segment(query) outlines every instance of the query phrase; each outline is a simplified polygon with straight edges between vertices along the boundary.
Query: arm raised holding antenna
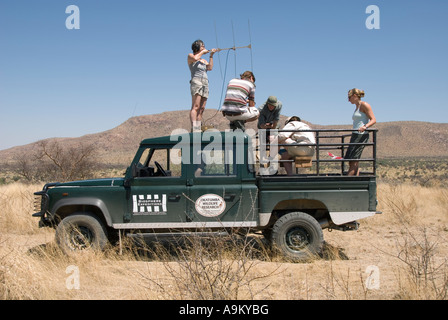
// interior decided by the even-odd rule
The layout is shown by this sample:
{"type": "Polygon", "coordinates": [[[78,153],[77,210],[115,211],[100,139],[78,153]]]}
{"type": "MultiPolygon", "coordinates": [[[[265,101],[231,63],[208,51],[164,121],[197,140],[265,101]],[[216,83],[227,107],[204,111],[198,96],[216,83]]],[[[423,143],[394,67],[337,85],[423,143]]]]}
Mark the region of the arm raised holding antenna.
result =
{"type": "Polygon", "coordinates": [[[215,53],[219,50],[217,49],[211,49],[210,51],[209,49],[210,55],[209,62],[207,66],[207,71],[211,71],[213,68],[213,57],[214,53],[215,53]]]}
{"type": "Polygon", "coordinates": [[[210,50],[206,49],[204,44],[202,40],[197,40],[193,43],[192,47],[193,53],[189,53],[187,61],[188,65],[200,60],[206,65],[210,64],[206,60],[201,57],[206,54],[210,53],[210,58],[213,58],[214,53],[216,53],[218,49],[212,49],[210,50]]]}
{"type": "Polygon", "coordinates": [[[217,51],[215,52],[218,52],[228,50],[234,50],[238,49],[247,48],[251,49],[251,44],[250,44],[246,46],[236,47],[224,48],[220,48],[216,49],[217,51]]]}
{"type": "Polygon", "coordinates": [[[203,62],[207,64],[208,62],[204,59],[201,58],[203,57],[202,56],[207,54],[210,53],[210,58],[213,58],[213,54],[218,51],[218,49],[214,49],[208,50],[204,48],[204,49],[200,51],[195,54],[194,53],[190,53],[188,56],[188,64],[189,64],[202,59],[203,61],[203,62]]]}

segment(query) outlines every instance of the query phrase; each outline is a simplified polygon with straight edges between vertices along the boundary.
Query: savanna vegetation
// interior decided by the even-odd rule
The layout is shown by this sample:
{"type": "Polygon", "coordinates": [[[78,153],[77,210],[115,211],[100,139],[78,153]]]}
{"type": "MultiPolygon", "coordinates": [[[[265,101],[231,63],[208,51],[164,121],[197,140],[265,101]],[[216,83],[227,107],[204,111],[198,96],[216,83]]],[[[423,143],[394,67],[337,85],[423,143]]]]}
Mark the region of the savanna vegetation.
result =
{"type": "Polygon", "coordinates": [[[56,144],[41,144],[36,152],[8,165],[3,165],[0,177],[0,299],[260,299],[264,300],[363,299],[423,299],[444,300],[448,299],[448,189],[445,184],[448,173],[448,162],[444,159],[384,159],[378,161],[378,208],[383,214],[362,220],[359,230],[346,232],[326,230],[324,236],[326,241],[323,254],[305,263],[293,263],[284,259],[271,250],[262,236],[246,235],[197,237],[192,236],[178,239],[158,239],[124,238],[120,245],[111,246],[104,252],[85,252],[68,256],[62,253],[54,242],[54,230],[38,228],[37,219],[32,217],[34,192],[40,190],[44,182],[123,175],[126,165],[96,166],[92,147],[87,146],[77,150],[65,149],[56,144]]]}
{"type": "Polygon", "coordinates": [[[447,300],[448,294],[448,190],[442,186],[425,186],[395,180],[391,182],[380,182],[378,186],[379,209],[384,213],[361,221],[360,230],[347,232],[325,231],[326,244],[323,254],[305,263],[291,263],[270,250],[261,236],[215,236],[204,238],[190,237],[172,240],[141,241],[137,238],[125,238],[120,246],[112,246],[104,252],[85,252],[70,256],[64,255],[54,243],[54,230],[37,228],[37,218],[33,218],[33,192],[41,189],[42,184],[14,182],[0,186],[0,299],[262,299],[266,300],[361,299],[438,299],[447,300]]]}

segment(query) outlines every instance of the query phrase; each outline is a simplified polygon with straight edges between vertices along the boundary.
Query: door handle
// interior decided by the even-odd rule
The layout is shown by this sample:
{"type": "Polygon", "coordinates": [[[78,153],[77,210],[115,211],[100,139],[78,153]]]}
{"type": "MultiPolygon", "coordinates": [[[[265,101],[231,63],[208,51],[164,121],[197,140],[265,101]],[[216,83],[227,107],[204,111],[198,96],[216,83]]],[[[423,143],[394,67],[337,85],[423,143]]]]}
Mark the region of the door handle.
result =
{"type": "Polygon", "coordinates": [[[180,195],[176,194],[172,195],[169,195],[168,197],[168,201],[175,202],[179,201],[181,197],[180,195]]]}
{"type": "Polygon", "coordinates": [[[224,200],[227,201],[233,201],[236,196],[236,194],[232,193],[228,194],[227,193],[224,197],[224,200]]]}

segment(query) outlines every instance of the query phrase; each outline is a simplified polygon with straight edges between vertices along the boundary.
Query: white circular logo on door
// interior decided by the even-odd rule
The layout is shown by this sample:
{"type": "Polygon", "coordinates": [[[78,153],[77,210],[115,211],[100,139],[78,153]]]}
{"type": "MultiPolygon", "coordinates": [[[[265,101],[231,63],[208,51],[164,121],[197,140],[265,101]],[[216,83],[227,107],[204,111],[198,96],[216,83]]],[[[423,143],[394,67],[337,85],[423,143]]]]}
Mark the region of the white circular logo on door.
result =
{"type": "Polygon", "coordinates": [[[214,194],[207,194],[203,195],[196,200],[195,205],[196,211],[200,214],[206,217],[214,217],[218,216],[223,213],[226,207],[226,204],[223,198],[218,195],[214,194]]]}

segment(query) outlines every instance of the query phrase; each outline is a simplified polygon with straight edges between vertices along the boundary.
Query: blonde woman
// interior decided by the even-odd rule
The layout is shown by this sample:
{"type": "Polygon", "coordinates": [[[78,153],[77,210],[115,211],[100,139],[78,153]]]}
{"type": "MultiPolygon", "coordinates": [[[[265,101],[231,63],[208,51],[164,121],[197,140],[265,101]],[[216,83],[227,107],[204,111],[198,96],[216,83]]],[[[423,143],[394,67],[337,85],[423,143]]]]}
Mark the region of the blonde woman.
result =
{"type": "MultiPolygon", "coordinates": [[[[369,134],[365,132],[365,131],[376,123],[376,119],[373,112],[372,108],[369,103],[360,100],[365,96],[365,91],[355,88],[348,91],[348,101],[356,106],[355,110],[352,117],[353,121],[353,132],[349,143],[366,143],[369,138],[369,134]]],[[[350,145],[344,157],[346,159],[359,159],[365,146],[363,145],[350,145]]],[[[348,175],[359,175],[359,161],[349,161],[349,168],[348,175]]]]}

